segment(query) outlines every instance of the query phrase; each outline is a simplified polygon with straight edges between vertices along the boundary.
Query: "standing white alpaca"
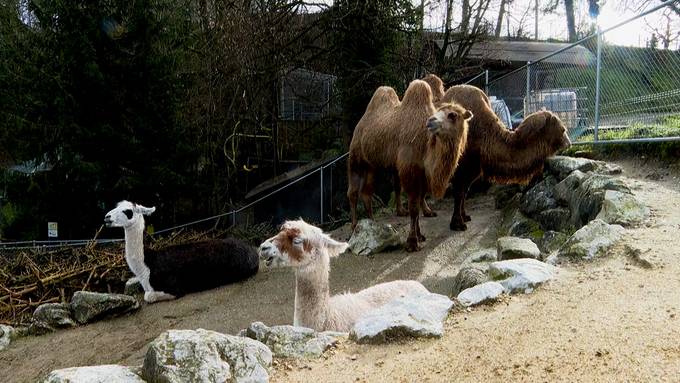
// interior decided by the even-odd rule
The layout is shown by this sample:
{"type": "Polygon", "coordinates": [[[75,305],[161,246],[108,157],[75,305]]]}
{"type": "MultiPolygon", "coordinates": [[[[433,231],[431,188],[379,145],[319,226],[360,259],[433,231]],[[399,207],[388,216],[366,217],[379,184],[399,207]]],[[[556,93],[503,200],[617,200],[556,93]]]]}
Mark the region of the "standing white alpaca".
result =
{"type": "Polygon", "coordinates": [[[346,293],[331,297],[329,293],[329,280],[330,258],[337,256],[347,250],[348,244],[334,240],[320,229],[301,220],[285,222],[278,234],[262,243],[259,249],[260,255],[269,265],[274,262],[295,268],[296,284],[294,318],[294,325],[306,327],[321,331],[330,330],[348,332],[360,318],[373,309],[379,307],[396,298],[410,293],[427,292],[426,288],[419,282],[402,280],[383,283],[368,288],[356,293],[346,293]]]}
{"type": "Polygon", "coordinates": [[[145,291],[144,300],[150,303],[173,299],[186,294],[210,289],[223,285],[243,280],[257,273],[259,265],[258,255],[250,246],[243,242],[232,238],[221,240],[207,240],[191,243],[169,246],[159,250],[143,249],[143,237],[145,222],[143,215],[150,215],[155,211],[155,207],[148,208],[128,201],[120,201],[115,208],[107,213],[104,220],[107,227],[123,227],[125,231],[125,259],[130,269],[145,291]]]}

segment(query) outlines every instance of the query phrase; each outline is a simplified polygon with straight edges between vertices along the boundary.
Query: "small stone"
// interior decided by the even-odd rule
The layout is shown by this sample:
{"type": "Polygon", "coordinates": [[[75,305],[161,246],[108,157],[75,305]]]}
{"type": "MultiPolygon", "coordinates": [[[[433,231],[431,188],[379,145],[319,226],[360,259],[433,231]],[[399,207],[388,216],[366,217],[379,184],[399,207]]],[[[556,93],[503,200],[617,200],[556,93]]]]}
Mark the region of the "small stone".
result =
{"type": "Polygon", "coordinates": [[[452,296],[457,295],[462,291],[466,289],[485,282],[488,281],[488,277],[487,273],[488,265],[477,263],[461,268],[453,280],[453,285],[450,293],[452,296]]]}
{"type": "Polygon", "coordinates": [[[607,223],[614,224],[619,224],[625,226],[632,226],[640,224],[650,213],[649,208],[636,199],[633,195],[612,190],[607,190],[604,195],[604,199],[602,203],[602,207],[596,218],[602,220],[607,223]]]}
{"type": "Polygon", "coordinates": [[[73,296],[70,304],[70,308],[76,321],[81,324],[92,322],[107,317],[117,316],[139,309],[140,306],[137,299],[128,295],[120,294],[114,294],[98,293],[86,291],[77,291],[73,296]]]}
{"type": "Polygon", "coordinates": [[[68,304],[56,303],[47,303],[37,307],[32,316],[33,323],[31,325],[32,329],[31,332],[34,333],[40,332],[39,328],[49,331],[53,331],[54,329],[75,327],[77,324],[71,316],[70,306],[68,304]]]}
{"type": "Polygon", "coordinates": [[[494,300],[500,296],[505,290],[503,286],[497,282],[491,281],[463,290],[457,297],[458,301],[464,306],[472,306],[494,300]]]}
{"type": "Polygon", "coordinates": [[[15,330],[13,327],[5,325],[0,325],[0,352],[8,347],[15,336],[15,330]]]}
{"type": "Polygon", "coordinates": [[[357,255],[369,256],[380,252],[387,249],[397,247],[401,245],[401,240],[396,230],[390,224],[381,224],[369,219],[361,219],[358,223],[348,243],[350,251],[357,255]]]}
{"type": "Polygon", "coordinates": [[[472,263],[486,262],[497,261],[497,250],[493,248],[489,248],[474,252],[468,257],[468,261],[472,263]]]}
{"type": "Polygon", "coordinates": [[[268,346],[275,357],[288,358],[318,358],[327,350],[337,344],[340,337],[347,337],[348,333],[342,333],[329,331],[323,332],[317,332],[309,328],[284,325],[268,327],[261,322],[253,322],[248,328],[241,332],[246,337],[257,340],[268,346]]]}
{"type": "Polygon", "coordinates": [[[144,383],[144,380],[129,367],[117,365],[102,365],[98,366],[92,366],[68,368],[52,371],[42,383],[144,383]]]}
{"type": "Polygon", "coordinates": [[[503,260],[521,258],[531,258],[536,259],[540,257],[540,251],[537,245],[532,241],[528,239],[515,237],[509,237],[505,236],[498,239],[497,243],[498,259],[503,260]]]}
{"type": "Polygon", "coordinates": [[[620,225],[610,225],[599,219],[595,219],[574,233],[564,244],[558,251],[558,257],[565,259],[576,260],[588,260],[605,255],[610,248],[621,238],[625,230],[620,225]]]}
{"type": "Polygon", "coordinates": [[[512,293],[521,292],[528,293],[538,286],[545,282],[554,278],[556,270],[556,267],[534,259],[527,258],[515,259],[495,262],[490,264],[489,269],[489,274],[491,278],[501,284],[507,293],[512,293]]]}

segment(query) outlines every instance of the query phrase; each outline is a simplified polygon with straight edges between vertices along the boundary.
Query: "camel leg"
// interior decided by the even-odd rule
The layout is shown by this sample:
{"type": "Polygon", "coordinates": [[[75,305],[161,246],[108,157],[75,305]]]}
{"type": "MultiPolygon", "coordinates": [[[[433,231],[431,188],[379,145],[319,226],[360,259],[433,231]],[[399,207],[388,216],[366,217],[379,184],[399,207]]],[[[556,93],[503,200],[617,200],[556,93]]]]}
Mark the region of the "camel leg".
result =
{"type": "Polygon", "coordinates": [[[362,178],[358,172],[352,170],[351,165],[348,174],[348,189],[347,194],[349,201],[352,222],[351,227],[353,231],[357,224],[357,206],[359,195],[359,191],[362,185],[362,178]]]}
{"type": "Polygon", "coordinates": [[[363,184],[360,192],[363,203],[367,213],[368,218],[373,219],[372,201],[372,197],[374,192],[374,174],[372,169],[366,172],[363,184]]]}
{"type": "Polygon", "coordinates": [[[437,215],[437,213],[432,210],[427,203],[425,197],[423,197],[421,202],[421,206],[423,213],[424,216],[427,217],[436,217],[437,215]]]}
{"type": "Polygon", "coordinates": [[[419,203],[420,197],[413,193],[409,193],[408,203],[409,213],[411,220],[410,230],[405,248],[409,252],[413,252],[421,250],[418,244],[418,235],[420,231],[419,224],[419,203]]]}
{"type": "Polygon", "coordinates": [[[475,174],[472,172],[461,172],[454,177],[453,183],[454,209],[450,224],[450,229],[454,231],[463,231],[467,230],[467,226],[465,222],[470,221],[470,217],[465,214],[465,202],[466,194],[470,186],[476,179],[480,177],[481,172],[475,174]]]}
{"type": "Polygon", "coordinates": [[[408,211],[404,207],[402,203],[401,196],[401,191],[402,191],[400,179],[397,172],[395,172],[393,180],[394,186],[395,198],[395,202],[396,212],[397,216],[403,217],[408,215],[408,211]]]}

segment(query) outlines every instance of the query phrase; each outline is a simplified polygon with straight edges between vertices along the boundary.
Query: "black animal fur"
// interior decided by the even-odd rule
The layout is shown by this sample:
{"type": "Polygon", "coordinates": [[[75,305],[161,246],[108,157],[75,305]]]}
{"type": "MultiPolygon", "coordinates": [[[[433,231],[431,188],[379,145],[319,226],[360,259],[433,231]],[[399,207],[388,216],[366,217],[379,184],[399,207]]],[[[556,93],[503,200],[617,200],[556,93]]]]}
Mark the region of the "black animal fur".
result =
{"type": "Polygon", "coordinates": [[[150,270],[150,285],[156,291],[161,291],[178,297],[186,294],[210,289],[227,284],[244,280],[257,273],[259,265],[259,259],[255,250],[245,243],[237,239],[230,238],[222,240],[208,240],[197,242],[170,246],[159,250],[144,249],[144,261],[150,270]]]}

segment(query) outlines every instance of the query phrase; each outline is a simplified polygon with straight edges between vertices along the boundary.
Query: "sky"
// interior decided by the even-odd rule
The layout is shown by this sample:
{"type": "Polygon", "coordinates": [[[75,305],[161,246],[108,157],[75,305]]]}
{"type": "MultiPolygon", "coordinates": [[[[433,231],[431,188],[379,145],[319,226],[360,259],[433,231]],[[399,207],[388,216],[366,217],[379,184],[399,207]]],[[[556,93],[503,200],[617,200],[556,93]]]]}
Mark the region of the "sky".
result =
{"type": "MultiPolygon", "coordinates": [[[[604,37],[607,42],[618,45],[635,46],[645,46],[651,36],[651,31],[648,25],[659,26],[665,19],[661,16],[662,10],[659,10],[644,18],[639,19],[609,32],[604,37]]],[[[539,12],[539,40],[554,38],[566,40],[568,35],[563,4],[561,2],[554,14],[543,14],[539,12]]],[[[511,14],[510,29],[512,34],[522,22],[526,36],[533,37],[535,29],[535,15],[534,8],[535,0],[515,0],[510,9],[511,14]]],[[[627,9],[622,6],[622,1],[613,0],[599,1],[603,4],[597,21],[601,28],[605,29],[636,15],[642,11],[627,9]]],[[[425,28],[441,28],[444,21],[444,1],[431,0],[426,10],[425,28]]],[[[575,0],[577,25],[593,21],[588,14],[587,0],[575,0]]],[[[493,1],[487,13],[486,19],[494,24],[498,13],[498,1],[493,1]]],[[[459,8],[454,8],[454,25],[460,22],[460,13],[459,8]]],[[[673,14],[675,30],[680,30],[680,18],[673,14]]],[[[507,20],[505,18],[501,36],[507,35],[508,27],[507,20]]],[[[539,9],[544,8],[549,1],[539,0],[539,9]]],[[[677,49],[680,42],[675,42],[671,47],[677,49]]],[[[421,1],[413,1],[419,5],[421,1]]]]}

